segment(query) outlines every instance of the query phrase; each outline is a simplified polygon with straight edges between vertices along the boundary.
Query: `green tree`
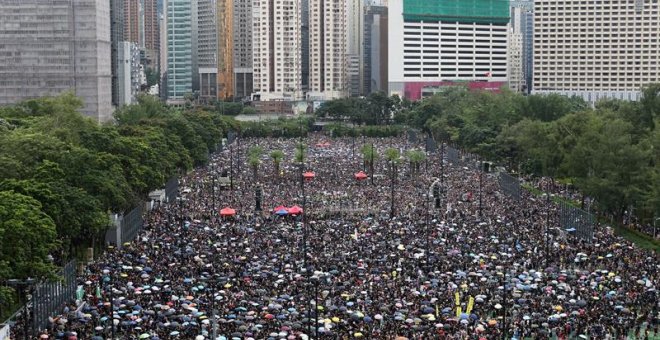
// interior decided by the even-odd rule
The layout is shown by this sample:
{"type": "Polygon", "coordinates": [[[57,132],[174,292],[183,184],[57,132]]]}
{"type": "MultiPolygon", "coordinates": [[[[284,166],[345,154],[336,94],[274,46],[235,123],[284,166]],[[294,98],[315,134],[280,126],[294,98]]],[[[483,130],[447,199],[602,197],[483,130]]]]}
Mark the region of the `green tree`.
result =
{"type": "Polygon", "coordinates": [[[248,162],[251,167],[252,167],[253,171],[254,178],[257,178],[258,172],[258,168],[261,163],[261,157],[264,151],[262,147],[257,145],[249,148],[247,154],[248,162]]]}
{"type": "Polygon", "coordinates": [[[270,156],[273,160],[275,175],[277,177],[279,177],[280,173],[280,164],[284,157],[284,152],[281,150],[273,150],[270,154],[270,156]]]}
{"type": "Polygon", "coordinates": [[[406,156],[409,162],[411,170],[412,175],[416,175],[419,173],[421,164],[425,161],[427,157],[425,152],[417,149],[411,149],[406,152],[406,156]]]}
{"type": "Polygon", "coordinates": [[[378,154],[376,149],[373,144],[366,144],[361,147],[361,152],[363,156],[363,162],[367,165],[369,166],[371,176],[373,176],[374,172],[375,160],[376,162],[378,158],[378,154]]]}
{"type": "Polygon", "coordinates": [[[55,226],[51,218],[41,211],[41,204],[33,198],[10,191],[0,191],[0,280],[5,280],[14,278],[23,279],[29,277],[54,277],[55,267],[47,258],[50,253],[57,248],[56,231],[55,226]]]}

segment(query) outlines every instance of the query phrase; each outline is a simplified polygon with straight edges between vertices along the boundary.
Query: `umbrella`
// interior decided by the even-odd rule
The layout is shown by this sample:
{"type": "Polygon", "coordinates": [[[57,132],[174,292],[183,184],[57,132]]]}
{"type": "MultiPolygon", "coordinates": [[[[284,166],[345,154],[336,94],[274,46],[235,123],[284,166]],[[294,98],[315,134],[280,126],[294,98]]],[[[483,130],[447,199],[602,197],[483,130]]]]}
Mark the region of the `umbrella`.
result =
{"type": "Polygon", "coordinates": [[[303,213],[303,209],[296,205],[292,206],[294,207],[289,208],[288,213],[292,215],[296,215],[301,214],[303,213]]]}
{"type": "Polygon", "coordinates": [[[303,178],[308,181],[313,179],[315,177],[315,173],[311,171],[306,171],[308,172],[303,173],[303,178]]]}
{"type": "Polygon", "coordinates": [[[277,210],[276,213],[278,215],[283,216],[288,214],[288,212],[286,208],[282,208],[284,209],[277,210]]]}
{"type": "Polygon", "coordinates": [[[223,216],[233,216],[236,214],[236,210],[229,207],[226,207],[220,210],[220,215],[223,216]]]}
{"type": "Polygon", "coordinates": [[[360,181],[366,179],[368,177],[367,174],[362,171],[360,171],[354,175],[356,180],[360,181]]]}

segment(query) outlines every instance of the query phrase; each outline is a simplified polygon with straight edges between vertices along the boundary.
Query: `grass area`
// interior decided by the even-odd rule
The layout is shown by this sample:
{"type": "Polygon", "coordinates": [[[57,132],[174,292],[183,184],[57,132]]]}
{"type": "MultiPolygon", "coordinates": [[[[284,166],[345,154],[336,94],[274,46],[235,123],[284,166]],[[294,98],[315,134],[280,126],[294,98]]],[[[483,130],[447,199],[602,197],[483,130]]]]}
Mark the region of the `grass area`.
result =
{"type": "MultiPolygon", "coordinates": [[[[620,224],[611,222],[602,217],[596,216],[596,217],[600,223],[614,228],[616,234],[624,238],[642,248],[653,250],[660,253],[660,242],[652,237],[638,231],[630,229],[620,224]]],[[[565,198],[556,196],[552,196],[552,201],[556,203],[565,203],[576,208],[581,208],[575,202],[565,198]]],[[[540,196],[544,195],[544,192],[528,184],[522,184],[521,187],[536,196],[540,196]]]]}

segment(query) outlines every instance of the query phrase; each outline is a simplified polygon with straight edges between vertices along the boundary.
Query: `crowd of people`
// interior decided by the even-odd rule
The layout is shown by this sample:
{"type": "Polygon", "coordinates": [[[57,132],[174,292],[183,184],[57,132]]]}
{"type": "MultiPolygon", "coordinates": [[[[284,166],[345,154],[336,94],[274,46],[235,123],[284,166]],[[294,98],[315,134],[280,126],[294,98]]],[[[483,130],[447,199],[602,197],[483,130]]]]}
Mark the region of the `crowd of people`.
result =
{"type": "Polygon", "coordinates": [[[417,172],[404,160],[393,166],[383,155],[388,147],[402,152],[421,147],[403,139],[336,138],[314,135],[307,138],[304,166],[294,160],[298,139],[242,139],[213,156],[212,165],[197,169],[179,181],[180,200],[159,205],[147,215],[144,229],[133,242],[110,248],[81,273],[85,305],[75,312],[72,306],[37,335],[44,339],[389,339],[618,339],[659,337],[658,256],[618,237],[608,228],[597,225],[593,240],[578,239],[558,226],[558,208],[544,199],[525,193],[519,200],[506,196],[499,188],[496,175],[441,161],[439,151],[430,155],[417,172]],[[373,143],[377,151],[374,173],[364,164],[360,148],[373,143]],[[257,144],[263,148],[262,162],[256,169],[247,164],[246,150],[257,144]],[[270,156],[271,150],[281,150],[286,154],[277,170],[270,156]],[[302,207],[302,214],[285,214],[275,207],[302,207]],[[231,177],[231,188],[219,185],[222,173],[231,177]],[[301,170],[315,173],[312,179],[301,180],[301,170]],[[235,208],[235,214],[220,216],[222,208],[235,208]],[[369,178],[359,181],[354,174],[363,170],[369,178]],[[433,182],[442,189],[433,191],[433,182]]]}

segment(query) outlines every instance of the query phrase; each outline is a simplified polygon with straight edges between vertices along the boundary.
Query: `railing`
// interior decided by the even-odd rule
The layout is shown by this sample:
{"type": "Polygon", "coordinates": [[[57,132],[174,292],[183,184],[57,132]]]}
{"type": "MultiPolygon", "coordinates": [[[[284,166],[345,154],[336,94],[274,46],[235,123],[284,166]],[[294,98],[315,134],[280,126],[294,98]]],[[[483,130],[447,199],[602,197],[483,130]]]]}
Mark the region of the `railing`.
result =
{"type": "Polygon", "coordinates": [[[32,318],[33,330],[37,331],[48,327],[49,323],[49,317],[59,314],[63,306],[72,301],[75,297],[75,292],[77,287],[76,282],[76,263],[74,259],[65,265],[60,273],[61,280],[50,282],[44,282],[37,285],[34,289],[33,296],[31,300],[32,310],[32,318]]]}
{"type": "Polygon", "coordinates": [[[593,240],[595,220],[593,214],[590,213],[575,207],[564,201],[560,201],[560,225],[563,230],[570,233],[575,233],[576,236],[590,243],[593,240]]]}
{"type": "Polygon", "coordinates": [[[498,181],[500,188],[504,193],[513,198],[519,200],[521,197],[521,188],[519,179],[505,172],[500,172],[498,177],[498,181]]]}

